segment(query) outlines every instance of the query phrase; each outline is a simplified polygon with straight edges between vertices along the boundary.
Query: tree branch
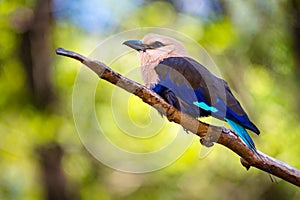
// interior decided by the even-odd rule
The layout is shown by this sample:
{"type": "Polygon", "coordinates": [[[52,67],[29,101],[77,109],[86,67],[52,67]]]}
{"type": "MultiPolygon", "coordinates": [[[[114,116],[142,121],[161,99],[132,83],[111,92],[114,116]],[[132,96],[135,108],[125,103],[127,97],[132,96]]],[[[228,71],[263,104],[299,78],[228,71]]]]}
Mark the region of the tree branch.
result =
{"type": "Polygon", "coordinates": [[[252,166],[283,179],[291,183],[300,187],[300,171],[292,167],[287,164],[273,158],[258,151],[258,155],[251,151],[233,131],[225,128],[211,125],[202,122],[186,114],[182,113],[172,106],[167,103],[158,95],[144,86],[129,79],[114,71],[104,64],[98,61],[94,61],[74,52],[58,48],[56,51],[57,54],[75,59],[81,62],[93,71],[101,78],[141,98],[146,103],[150,105],[165,115],[170,122],[174,122],[180,124],[182,127],[199,136],[202,144],[212,145],[212,142],[216,142],[225,146],[233,151],[241,157],[241,163],[248,169],[252,166]]]}

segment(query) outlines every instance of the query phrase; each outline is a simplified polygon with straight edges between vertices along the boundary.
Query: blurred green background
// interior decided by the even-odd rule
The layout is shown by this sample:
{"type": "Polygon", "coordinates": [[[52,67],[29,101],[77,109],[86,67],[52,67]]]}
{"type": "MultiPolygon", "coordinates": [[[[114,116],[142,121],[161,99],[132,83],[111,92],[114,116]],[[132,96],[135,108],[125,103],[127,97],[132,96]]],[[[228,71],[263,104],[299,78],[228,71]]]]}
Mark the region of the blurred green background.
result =
{"type": "MultiPolygon", "coordinates": [[[[222,74],[236,94],[261,132],[259,137],[251,135],[260,151],[300,169],[300,125],[299,121],[300,101],[300,0],[245,1],[237,0],[172,0],[164,1],[142,0],[94,0],[90,1],[78,0],[14,0],[8,1],[0,0],[0,172],[0,199],[240,199],[300,199],[300,190],[295,186],[279,179],[277,183],[272,183],[267,174],[251,167],[247,172],[240,164],[239,157],[229,150],[217,144],[205,159],[198,159],[201,146],[197,138],[183,156],[171,165],[158,171],[142,174],[125,173],[109,168],[97,160],[86,150],[77,133],[72,114],[72,92],[77,73],[81,66],[78,62],[55,55],[55,48],[62,47],[87,55],[94,49],[96,45],[111,35],[135,28],[148,27],[160,27],[169,28],[191,37],[204,47],[213,58],[222,74]]],[[[95,106],[100,114],[110,109],[111,100],[104,97],[112,92],[113,86],[102,81],[97,90],[95,106]]],[[[144,115],[144,110],[149,108],[136,98],[131,101],[140,109],[128,108],[130,116],[137,118],[144,115]]],[[[127,72],[120,66],[113,66],[115,70],[121,73],[127,72]]],[[[106,127],[114,127],[114,121],[106,120],[106,127]]],[[[133,143],[127,136],[121,143],[133,143]]],[[[137,123],[148,123],[148,118],[144,118],[137,123]]],[[[156,145],[143,140],[142,145],[156,145]]],[[[118,135],[122,132],[115,130],[118,135]]]]}

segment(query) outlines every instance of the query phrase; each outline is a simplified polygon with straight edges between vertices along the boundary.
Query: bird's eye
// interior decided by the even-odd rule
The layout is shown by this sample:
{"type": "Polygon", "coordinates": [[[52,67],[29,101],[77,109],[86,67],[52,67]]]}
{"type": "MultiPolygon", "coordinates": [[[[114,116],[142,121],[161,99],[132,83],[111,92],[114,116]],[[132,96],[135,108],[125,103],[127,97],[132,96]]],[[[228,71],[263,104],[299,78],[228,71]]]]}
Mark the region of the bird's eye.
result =
{"type": "Polygon", "coordinates": [[[165,46],[164,44],[159,41],[156,41],[150,45],[152,49],[153,48],[157,48],[165,46]]]}

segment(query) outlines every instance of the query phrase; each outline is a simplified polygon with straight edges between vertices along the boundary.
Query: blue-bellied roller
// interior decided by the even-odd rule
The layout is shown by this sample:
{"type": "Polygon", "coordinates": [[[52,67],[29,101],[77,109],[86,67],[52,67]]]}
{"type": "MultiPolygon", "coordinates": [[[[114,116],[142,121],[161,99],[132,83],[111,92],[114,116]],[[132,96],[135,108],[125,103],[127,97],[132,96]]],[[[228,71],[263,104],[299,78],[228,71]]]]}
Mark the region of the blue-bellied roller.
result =
{"type": "Polygon", "coordinates": [[[170,37],[156,34],[148,34],[141,40],[129,40],[124,42],[124,44],[138,51],[141,59],[141,66],[142,78],[146,86],[158,94],[167,102],[182,112],[186,113],[196,118],[206,116],[212,116],[216,118],[227,122],[239,136],[242,140],[251,150],[257,152],[253,141],[245,129],[250,130],[257,134],[261,133],[251,121],[239,102],[234,96],[229,87],[227,82],[211,73],[208,69],[192,58],[189,55],[182,43],[170,37]]]}

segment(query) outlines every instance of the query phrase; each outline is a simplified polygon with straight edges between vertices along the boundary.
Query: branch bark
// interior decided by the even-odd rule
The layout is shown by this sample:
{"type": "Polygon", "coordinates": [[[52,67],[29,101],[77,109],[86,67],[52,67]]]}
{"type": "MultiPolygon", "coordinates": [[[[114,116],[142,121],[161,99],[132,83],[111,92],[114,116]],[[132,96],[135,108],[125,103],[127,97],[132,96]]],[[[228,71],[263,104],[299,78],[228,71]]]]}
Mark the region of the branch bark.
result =
{"type": "Polygon", "coordinates": [[[292,167],[285,163],[271,157],[258,151],[258,154],[256,154],[248,148],[236,134],[234,131],[221,127],[210,125],[202,122],[188,115],[182,113],[172,106],[167,103],[158,95],[144,86],[129,79],[114,71],[104,64],[98,61],[94,61],[74,52],[59,48],[55,51],[59,55],[69,57],[79,61],[88,67],[93,71],[101,78],[141,98],[146,103],[150,105],[166,116],[169,121],[177,123],[187,130],[199,136],[201,144],[211,145],[215,142],[225,146],[240,156],[242,165],[248,169],[252,166],[271,174],[300,187],[300,171],[292,167]]]}

